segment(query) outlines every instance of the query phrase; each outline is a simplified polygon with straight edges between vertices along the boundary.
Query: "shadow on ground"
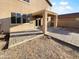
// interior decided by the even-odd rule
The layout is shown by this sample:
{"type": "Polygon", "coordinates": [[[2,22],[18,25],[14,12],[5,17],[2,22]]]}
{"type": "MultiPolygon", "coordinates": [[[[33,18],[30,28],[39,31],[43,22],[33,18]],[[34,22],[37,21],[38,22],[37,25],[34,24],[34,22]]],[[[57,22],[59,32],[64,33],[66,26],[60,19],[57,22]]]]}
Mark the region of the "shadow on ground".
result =
{"type": "Polygon", "coordinates": [[[79,52],[79,47],[73,45],[66,42],[60,40],[53,37],[52,37],[45,35],[49,38],[53,38],[51,39],[59,43],[64,46],[68,47],[78,52],[79,52]]]}
{"type": "Polygon", "coordinates": [[[60,34],[66,35],[70,35],[71,32],[66,30],[63,28],[56,28],[50,27],[49,29],[48,27],[48,32],[60,34]]]}

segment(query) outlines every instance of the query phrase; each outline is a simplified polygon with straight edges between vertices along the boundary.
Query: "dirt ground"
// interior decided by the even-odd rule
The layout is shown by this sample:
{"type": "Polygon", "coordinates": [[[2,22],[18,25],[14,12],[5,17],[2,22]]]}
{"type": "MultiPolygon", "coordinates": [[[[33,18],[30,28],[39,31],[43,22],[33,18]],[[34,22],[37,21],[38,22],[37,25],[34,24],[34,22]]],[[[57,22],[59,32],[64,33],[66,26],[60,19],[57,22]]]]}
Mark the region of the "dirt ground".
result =
{"type": "Polygon", "coordinates": [[[78,49],[77,51],[69,47],[64,45],[64,43],[61,44],[55,41],[49,37],[50,38],[44,37],[40,37],[42,38],[38,38],[27,42],[15,47],[7,49],[8,50],[4,50],[1,54],[0,52],[0,59],[79,59],[79,53],[78,49]]]}

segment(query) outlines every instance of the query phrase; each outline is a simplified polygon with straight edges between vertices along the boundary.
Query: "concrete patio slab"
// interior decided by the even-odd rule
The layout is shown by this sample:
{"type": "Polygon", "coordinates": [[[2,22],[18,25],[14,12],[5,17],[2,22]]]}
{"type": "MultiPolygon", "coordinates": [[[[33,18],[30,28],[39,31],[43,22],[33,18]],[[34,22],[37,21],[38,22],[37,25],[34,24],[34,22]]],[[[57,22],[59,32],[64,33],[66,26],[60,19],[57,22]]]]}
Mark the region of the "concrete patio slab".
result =
{"type": "Polygon", "coordinates": [[[30,40],[32,38],[43,34],[42,31],[38,30],[30,30],[32,31],[29,30],[27,31],[15,32],[11,32],[10,35],[9,46],[14,45],[21,42],[30,40]]]}
{"type": "Polygon", "coordinates": [[[9,47],[10,48],[14,47],[23,43],[37,38],[43,36],[43,34],[38,34],[40,35],[35,35],[25,36],[19,37],[11,38],[10,42],[9,47]]]}
{"type": "Polygon", "coordinates": [[[76,46],[79,47],[79,34],[74,32],[66,31],[65,29],[61,28],[55,28],[57,29],[53,28],[49,28],[47,33],[45,34],[51,36],[55,38],[68,43],[76,46]]]}

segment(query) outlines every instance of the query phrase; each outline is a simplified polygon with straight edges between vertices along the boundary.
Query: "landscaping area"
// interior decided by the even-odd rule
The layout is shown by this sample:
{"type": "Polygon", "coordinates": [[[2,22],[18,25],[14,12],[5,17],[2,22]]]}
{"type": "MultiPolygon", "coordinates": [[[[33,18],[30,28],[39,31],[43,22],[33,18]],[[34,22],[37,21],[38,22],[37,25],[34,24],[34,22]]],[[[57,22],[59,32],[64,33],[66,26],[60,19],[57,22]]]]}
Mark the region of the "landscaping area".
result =
{"type": "Polygon", "coordinates": [[[40,38],[34,39],[29,41],[17,46],[10,48],[6,50],[2,50],[4,51],[0,53],[0,59],[79,59],[79,50],[77,49],[76,51],[76,47],[74,47],[70,45],[69,46],[65,45],[65,43],[60,44],[62,43],[60,42],[58,42],[53,38],[46,36],[41,36],[40,38]],[[71,48],[72,47],[74,48],[71,48]]]}

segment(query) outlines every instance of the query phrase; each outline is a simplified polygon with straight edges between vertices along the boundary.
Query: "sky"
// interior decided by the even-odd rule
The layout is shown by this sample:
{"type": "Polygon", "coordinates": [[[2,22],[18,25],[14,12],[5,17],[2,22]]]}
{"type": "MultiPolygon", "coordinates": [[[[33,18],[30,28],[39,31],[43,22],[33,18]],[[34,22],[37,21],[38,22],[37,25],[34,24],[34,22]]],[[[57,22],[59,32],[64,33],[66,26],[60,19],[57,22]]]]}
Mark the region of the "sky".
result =
{"type": "Polygon", "coordinates": [[[59,14],[63,14],[72,13],[79,12],[79,0],[50,0],[53,6],[52,5],[52,10],[57,13],[59,14]]]}

